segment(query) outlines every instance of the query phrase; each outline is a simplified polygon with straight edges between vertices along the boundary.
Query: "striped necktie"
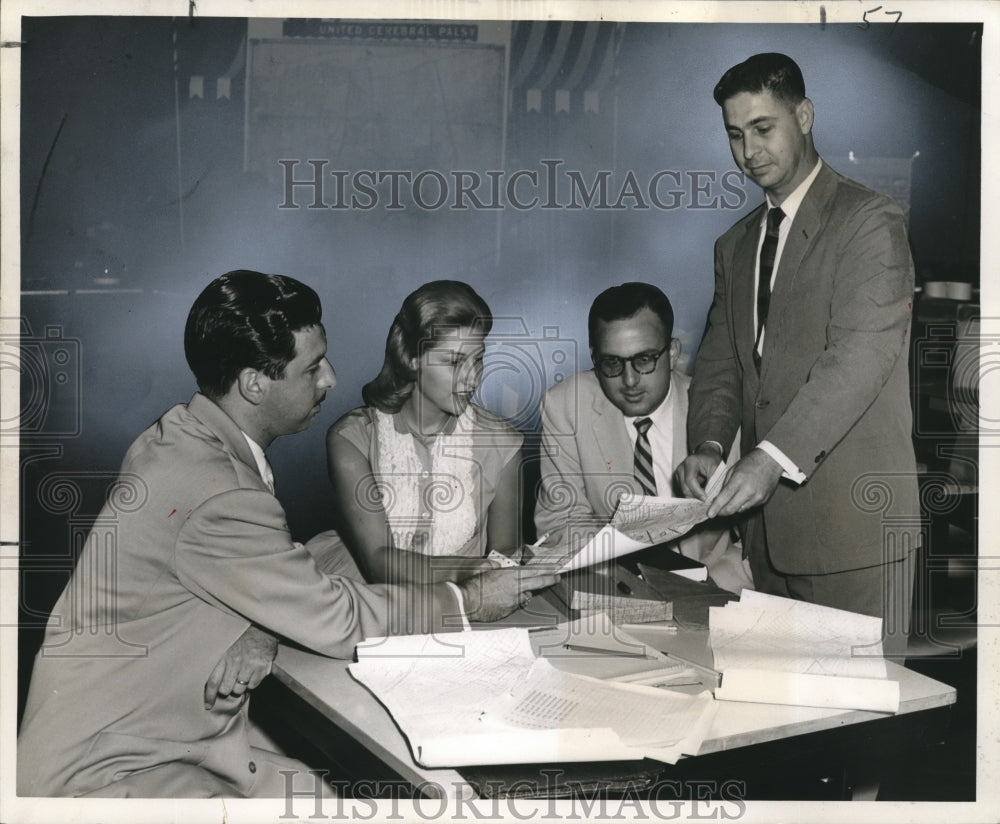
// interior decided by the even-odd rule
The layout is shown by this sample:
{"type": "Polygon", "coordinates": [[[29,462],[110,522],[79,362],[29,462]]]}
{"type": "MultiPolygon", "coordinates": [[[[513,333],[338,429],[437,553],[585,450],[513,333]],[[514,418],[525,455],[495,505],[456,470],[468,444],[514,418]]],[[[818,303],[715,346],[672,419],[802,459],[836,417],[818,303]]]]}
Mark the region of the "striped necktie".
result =
{"type": "Polygon", "coordinates": [[[759,373],[761,358],[760,352],[762,337],[768,314],[771,292],[771,281],[779,237],[780,225],[785,215],[779,206],[768,209],[765,234],[760,253],[760,260],[757,296],[757,327],[753,353],[753,360],[759,373]]]}
{"type": "Polygon", "coordinates": [[[653,496],[657,495],[657,490],[653,466],[651,446],[648,437],[648,431],[652,424],[650,417],[645,417],[634,421],[637,433],[634,456],[634,475],[644,494],[653,496]]]}

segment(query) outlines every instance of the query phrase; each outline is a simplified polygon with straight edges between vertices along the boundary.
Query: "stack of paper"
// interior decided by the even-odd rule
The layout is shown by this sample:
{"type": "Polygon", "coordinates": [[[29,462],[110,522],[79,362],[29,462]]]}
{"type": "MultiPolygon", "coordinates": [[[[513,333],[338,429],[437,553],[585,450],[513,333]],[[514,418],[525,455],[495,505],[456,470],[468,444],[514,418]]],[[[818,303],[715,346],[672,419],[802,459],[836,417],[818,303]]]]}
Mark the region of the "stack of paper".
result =
{"type": "Polygon", "coordinates": [[[516,763],[602,760],[632,760],[648,757],[674,764],[681,755],[696,753],[714,715],[715,706],[709,693],[693,696],[633,684],[609,682],[559,671],[546,660],[534,656],[527,630],[520,627],[432,636],[414,636],[371,639],[357,646],[358,661],[349,666],[350,672],[384,704],[409,741],[415,760],[428,767],[516,763]]]}
{"type": "Polygon", "coordinates": [[[672,603],[659,600],[627,597],[610,593],[599,593],[574,590],[570,608],[583,614],[600,613],[611,615],[616,624],[633,623],[638,624],[659,621],[667,621],[673,619],[673,608],[672,603]]]}
{"type": "Polygon", "coordinates": [[[623,566],[600,566],[574,571],[563,576],[550,592],[571,610],[578,612],[580,616],[601,613],[607,615],[614,624],[633,623],[642,623],[671,620],[673,616],[672,604],[662,598],[656,590],[623,566]]]}
{"type": "Polygon", "coordinates": [[[896,712],[899,704],[899,683],[888,679],[881,643],[882,619],[785,598],[744,590],[739,601],[710,609],[710,636],[716,669],[722,672],[722,684],[715,693],[717,699],[765,703],[896,712]]]}

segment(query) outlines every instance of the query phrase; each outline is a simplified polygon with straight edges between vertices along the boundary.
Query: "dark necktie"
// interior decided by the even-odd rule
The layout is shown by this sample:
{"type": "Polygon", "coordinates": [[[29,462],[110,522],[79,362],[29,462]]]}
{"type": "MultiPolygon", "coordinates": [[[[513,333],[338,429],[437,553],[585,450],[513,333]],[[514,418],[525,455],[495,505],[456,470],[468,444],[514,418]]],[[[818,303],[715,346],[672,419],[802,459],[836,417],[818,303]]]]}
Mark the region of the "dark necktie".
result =
{"type": "Polygon", "coordinates": [[[645,494],[655,496],[657,492],[655,477],[653,468],[652,453],[648,436],[648,431],[652,424],[651,418],[646,417],[634,421],[637,433],[634,456],[634,476],[645,494]]]}
{"type": "Polygon", "coordinates": [[[785,215],[779,206],[769,209],[767,216],[765,236],[761,248],[757,295],[757,327],[753,353],[754,364],[759,372],[760,366],[760,358],[759,349],[763,332],[767,319],[771,293],[771,280],[778,242],[780,225],[785,215]]]}

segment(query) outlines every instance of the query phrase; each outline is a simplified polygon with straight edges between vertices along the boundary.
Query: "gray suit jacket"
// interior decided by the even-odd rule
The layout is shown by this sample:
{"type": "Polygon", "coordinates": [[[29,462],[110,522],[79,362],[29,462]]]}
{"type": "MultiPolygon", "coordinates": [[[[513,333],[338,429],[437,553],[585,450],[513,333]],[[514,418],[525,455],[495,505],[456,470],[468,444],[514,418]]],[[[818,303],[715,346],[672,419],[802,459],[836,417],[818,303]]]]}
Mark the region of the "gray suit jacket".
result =
{"type": "MultiPolygon", "coordinates": [[[[411,591],[322,575],[305,548],[292,542],[281,505],[265,486],[240,428],[215,404],[199,393],[188,405],[176,405],[134,442],[123,461],[119,483],[98,518],[67,587],[54,608],[35,664],[19,739],[18,788],[21,795],[124,795],[135,791],[129,781],[139,779],[144,793],[159,795],[167,791],[150,778],[160,767],[166,783],[180,772],[195,778],[190,794],[252,795],[265,777],[253,766],[247,735],[247,704],[238,698],[219,699],[212,710],[203,709],[203,687],[210,673],[229,647],[253,623],[323,654],[349,658],[358,640],[391,631],[389,616],[415,613],[420,606],[406,603],[411,591]],[[211,789],[197,774],[218,779],[211,789]]],[[[446,592],[441,599],[457,615],[455,599],[446,592]]]]}
{"type": "Polygon", "coordinates": [[[736,223],[717,241],[715,253],[715,293],[706,333],[698,352],[690,396],[689,441],[693,447],[708,439],[730,444],[741,426],[743,454],[765,438],[783,451],[808,477],[799,487],[783,480],[762,510],[768,547],[774,567],[787,574],[817,574],[868,567],[908,553],[919,535],[919,511],[911,423],[907,356],[914,276],[902,212],[893,201],[841,176],[824,164],[793,220],[778,267],[770,307],[760,375],[751,361],[754,338],[752,310],[756,252],[763,206],[736,223]]]}

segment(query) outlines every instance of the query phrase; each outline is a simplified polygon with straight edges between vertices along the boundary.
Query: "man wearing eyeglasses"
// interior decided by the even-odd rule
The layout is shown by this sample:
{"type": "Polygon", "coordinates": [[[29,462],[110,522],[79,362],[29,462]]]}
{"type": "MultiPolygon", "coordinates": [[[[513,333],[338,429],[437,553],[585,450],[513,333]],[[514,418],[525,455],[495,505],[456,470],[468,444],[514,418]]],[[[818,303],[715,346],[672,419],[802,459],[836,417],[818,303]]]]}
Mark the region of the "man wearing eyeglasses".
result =
{"type": "MultiPolygon", "coordinates": [[[[605,290],[593,301],[588,318],[588,338],[594,369],[581,372],[548,389],[542,408],[541,488],[536,505],[535,524],[539,535],[549,534],[545,544],[557,546],[584,539],[610,521],[622,492],[673,495],[672,472],[687,454],[686,425],[689,378],[675,369],[681,350],[680,341],[673,337],[673,310],[667,295],[649,283],[629,282],[605,290]]],[[[736,592],[753,584],[739,549],[730,543],[728,529],[702,528],[675,543],[676,550],[705,564],[716,584],[736,592]]]]}

